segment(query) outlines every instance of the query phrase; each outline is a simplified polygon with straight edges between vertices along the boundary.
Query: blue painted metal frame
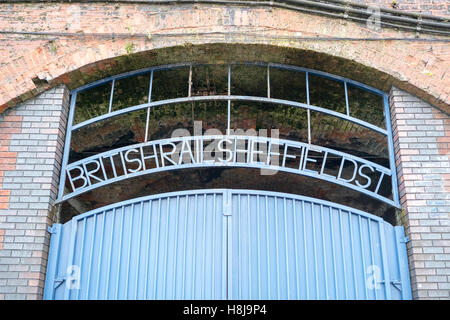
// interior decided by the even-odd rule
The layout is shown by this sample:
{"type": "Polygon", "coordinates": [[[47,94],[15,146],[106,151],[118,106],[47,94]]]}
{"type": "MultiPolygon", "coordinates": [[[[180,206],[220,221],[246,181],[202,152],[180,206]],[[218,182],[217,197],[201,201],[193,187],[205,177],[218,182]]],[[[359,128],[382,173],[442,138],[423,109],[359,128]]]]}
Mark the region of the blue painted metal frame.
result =
{"type": "MultiPolygon", "coordinates": [[[[230,115],[231,101],[251,101],[278,104],[296,107],[307,110],[308,120],[308,143],[311,144],[310,112],[311,110],[342,119],[359,125],[386,136],[388,144],[390,169],[392,173],[391,175],[393,203],[389,203],[395,206],[399,206],[399,201],[397,179],[394,156],[388,97],[383,91],[376,89],[356,81],[324,72],[295,66],[272,63],[250,62],[237,62],[232,65],[248,65],[263,66],[267,67],[267,97],[243,96],[232,96],[230,91],[231,85],[230,80],[231,64],[228,64],[228,95],[206,96],[191,97],[189,92],[188,97],[151,102],[153,75],[155,71],[179,68],[188,67],[192,70],[193,63],[181,63],[169,65],[164,65],[147,68],[129,72],[113,76],[87,84],[71,91],[71,100],[64,151],[61,176],[58,195],[58,202],[63,201],[64,188],[65,182],[65,169],[68,163],[68,159],[72,132],[90,124],[123,114],[138,110],[147,109],[147,120],[149,116],[151,108],[164,105],[185,102],[216,100],[223,101],[228,101],[228,109],[227,132],[229,134],[230,126],[230,115]],[[149,98],[148,103],[132,106],[96,117],[75,125],[73,124],[77,93],[81,91],[99,86],[108,82],[112,82],[110,101],[111,107],[113,96],[114,84],[116,80],[148,73],[150,77],[149,90],[149,98]],[[350,116],[348,100],[347,86],[348,84],[383,97],[385,124],[385,128],[381,128],[362,120],[350,116]],[[306,77],[306,84],[307,104],[287,100],[270,98],[270,78],[269,76],[270,68],[274,68],[304,72],[306,77]],[[326,109],[318,106],[310,105],[309,92],[309,75],[311,74],[344,83],[346,104],[346,112],[342,113],[326,109]]],[[[148,119],[145,127],[148,127],[148,119]]],[[[146,138],[148,133],[146,129],[146,138]]]]}

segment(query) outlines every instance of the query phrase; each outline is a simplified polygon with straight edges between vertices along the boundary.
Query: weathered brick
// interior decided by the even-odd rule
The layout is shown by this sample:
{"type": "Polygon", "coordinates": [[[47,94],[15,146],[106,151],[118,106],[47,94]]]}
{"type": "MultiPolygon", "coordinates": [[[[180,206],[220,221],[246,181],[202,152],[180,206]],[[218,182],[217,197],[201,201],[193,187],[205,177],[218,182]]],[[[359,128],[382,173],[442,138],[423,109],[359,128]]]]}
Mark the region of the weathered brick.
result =
{"type": "MultiPolygon", "coordinates": [[[[450,230],[440,226],[448,220],[448,206],[447,202],[449,191],[444,185],[444,177],[449,167],[447,160],[448,149],[439,150],[436,141],[437,137],[445,136],[450,128],[443,126],[442,119],[433,119],[440,113],[424,102],[420,109],[413,107],[417,102],[417,98],[395,89],[391,92],[391,111],[393,115],[394,136],[398,140],[393,143],[397,146],[396,156],[402,155],[401,162],[403,168],[411,168],[412,175],[405,175],[400,180],[400,188],[406,196],[402,197],[408,226],[407,231],[412,239],[421,239],[421,241],[413,240],[408,246],[408,253],[412,270],[413,293],[414,297],[431,299],[448,297],[450,291],[446,285],[449,281],[445,275],[450,274],[450,257],[446,249],[450,246],[448,242],[450,230]],[[396,135],[394,131],[399,129],[394,123],[406,121],[406,126],[399,126],[406,131],[404,135],[396,135]],[[402,110],[401,115],[395,112],[397,108],[402,110]],[[395,97],[401,94],[401,103],[395,97]],[[413,141],[404,139],[417,139],[417,143],[413,141]],[[440,214],[445,214],[441,218],[440,214]]],[[[405,173],[399,172],[400,176],[405,173]]]]}
{"type": "MultiPolygon", "coordinates": [[[[63,156],[56,148],[49,148],[47,144],[50,136],[46,134],[33,133],[34,128],[50,128],[51,123],[55,122],[59,125],[52,127],[58,129],[61,124],[61,117],[67,117],[60,112],[45,110],[35,99],[16,107],[16,111],[39,110],[31,112],[20,112],[27,122],[21,122],[22,132],[11,134],[10,147],[14,154],[4,154],[12,156],[16,163],[5,176],[6,180],[0,181],[0,190],[7,189],[9,198],[8,209],[0,209],[0,217],[6,218],[0,221],[0,230],[4,230],[3,250],[0,247],[0,279],[10,279],[5,285],[10,295],[5,293],[4,297],[25,299],[32,298],[42,298],[42,289],[46,262],[48,251],[48,235],[47,226],[50,221],[47,216],[49,207],[55,195],[52,191],[53,180],[58,179],[58,174],[53,166],[46,163],[47,159],[63,156]],[[37,145],[41,140],[47,143],[41,145],[37,145]],[[29,136],[25,132],[34,134],[29,136]]],[[[54,93],[47,93],[47,98],[55,96],[55,90],[50,90],[54,93]]],[[[59,95],[68,95],[65,88],[59,95]]],[[[50,100],[37,99],[49,104],[50,100]]],[[[11,120],[18,121],[19,117],[11,120]]]]}

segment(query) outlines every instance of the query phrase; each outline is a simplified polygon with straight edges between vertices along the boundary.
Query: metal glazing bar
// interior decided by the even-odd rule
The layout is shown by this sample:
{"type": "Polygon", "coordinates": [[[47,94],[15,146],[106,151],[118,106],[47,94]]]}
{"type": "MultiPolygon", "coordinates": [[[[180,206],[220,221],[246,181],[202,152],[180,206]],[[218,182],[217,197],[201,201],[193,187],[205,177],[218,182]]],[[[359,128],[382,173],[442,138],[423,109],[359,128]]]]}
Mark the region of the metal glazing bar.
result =
{"type": "Polygon", "coordinates": [[[395,154],[393,144],[393,140],[391,122],[388,96],[385,94],[383,95],[384,109],[384,113],[386,128],[388,142],[389,154],[389,165],[392,173],[391,177],[393,200],[398,207],[400,203],[399,200],[398,185],[396,167],[395,154]]]}
{"type": "MultiPolygon", "coordinates": [[[[227,99],[227,132],[228,136],[230,134],[231,124],[231,100],[229,99],[227,99]]],[[[231,96],[231,65],[229,64],[228,63],[227,82],[228,96],[231,96]]]]}
{"type": "MultiPolygon", "coordinates": [[[[383,95],[385,93],[380,90],[347,78],[325,72],[297,66],[274,63],[248,62],[244,64],[252,65],[269,66],[281,69],[285,69],[300,72],[308,72],[312,74],[328,78],[336,81],[347,82],[352,85],[379,95],[383,95]]],[[[186,62],[168,65],[163,65],[146,68],[128,72],[98,80],[75,89],[71,92],[72,94],[78,92],[98,86],[113,80],[117,80],[138,75],[147,73],[153,71],[157,71],[173,69],[190,66],[191,65],[209,65],[206,64],[186,62]]],[[[239,65],[241,63],[236,62],[235,65],[239,65]]]]}
{"type": "Polygon", "coordinates": [[[271,66],[267,65],[267,98],[270,98],[271,97],[270,78],[270,67],[271,66]]]}
{"type": "MultiPolygon", "coordinates": [[[[308,137],[308,144],[311,144],[311,117],[310,110],[311,109],[307,108],[307,119],[308,137]]],[[[306,91],[307,101],[307,105],[310,105],[309,79],[309,72],[305,72],[306,82],[306,91]]]]}
{"type": "MultiPolygon", "coordinates": [[[[148,134],[150,117],[151,107],[148,107],[147,110],[146,122],[145,137],[145,141],[148,141],[148,134]]],[[[149,82],[148,101],[149,105],[151,102],[152,91],[153,81],[153,71],[151,71],[150,76],[149,82]]]]}
{"type": "Polygon", "coordinates": [[[60,178],[58,195],[58,199],[61,199],[63,195],[65,183],[66,175],[66,171],[65,169],[68,162],[70,148],[71,142],[71,135],[73,130],[72,127],[75,109],[76,97],[76,93],[71,95],[69,115],[67,123],[66,133],[65,140],[63,157],[60,178]]]}
{"type": "Polygon", "coordinates": [[[357,87],[376,94],[381,95],[385,94],[384,92],[378,89],[369,86],[359,82],[343,77],[325,72],[307,68],[289,65],[285,65],[276,63],[269,63],[271,67],[273,67],[295,71],[303,72],[307,72],[310,74],[320,76],[331,80],[343,82],[347,82],[347,83],[357,87]]]}
{"type": "Polygon", "coordinates": [[[346,109],[346,115],[349,116],[350,116],[349,109],[349,104],[348,93],[347,82],[344,82],[345,93],[346,109]]]}
{"type": "Polygon", "coordinates": [[[167,65],[163,65],[157,66],[131,71],[117,75],[112,76],[102,79],[96,81],[82,86],[72,90],[72,93],[78,92],[99,86],[110,81],[114,80],[118,80],[147,73],[151,71],[159,71],[163,70],[174,69],[191,65],[191,63],[183,62],[185,63],[180,63],[167,65]]]}
{"type": "Polygon", "coordinates": [[[190,64],[189,72],[188,85],[188,97],[191,97],[192,95],[192,83],[193,85],[192,80],[192,64],[190,64]]]}
{"type": "Polygon", "coordinates": [[[108,113],[111,113],[112,109],[113,100],[114,92],[115,83],[115,79],[113,79],[111,85],[110,99],[109,104],[108,113]]]}
{"type": "Polygon", "coordinates": [[[149,75],[149,83],[148,98],[148,102],[149,104],[152,100],[153,79],[154,75],[154,71],[151,71],[149,75]]]}

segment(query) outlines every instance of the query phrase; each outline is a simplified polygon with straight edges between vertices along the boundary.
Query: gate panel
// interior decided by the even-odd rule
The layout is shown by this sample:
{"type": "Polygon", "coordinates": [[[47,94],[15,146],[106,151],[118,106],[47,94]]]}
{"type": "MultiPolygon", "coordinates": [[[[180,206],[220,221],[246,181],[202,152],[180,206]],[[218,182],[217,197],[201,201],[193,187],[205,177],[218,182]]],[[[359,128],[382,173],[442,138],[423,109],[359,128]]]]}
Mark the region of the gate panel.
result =
{"type": "Polygon", "coordinates": [[[63,225],[53,225],[44,299],[362,299],[412,299],[403,227],[394,227],[378,217],[353,209],[317,199],[271,192],[240,190],[198,190],[145,197],[107,207],[78,216],[63,225]]]}
{"type": "Polygon", "coordinates": [[[45,299],[226,299],[226,263],[224,247],[224,219],[222,213],[222,193],[203,192],[199,194],[186,193],[179,195],[161,196],[141,201],[136,200],[131,203],[117,206],[106,210],[84,214],[63,225],[57,225],[52,240],[45,294],[45,299]],[[55,279],[64,280],[65,284],[56,286],[55,279]]]}
{"type": "Polygon", "coordinates": [[[234,299],[410,299],[410,292],[405,243],[399,242],[399,234],[404,228],[391,226],[380,218],[366,213],[315,199],[290,195],[253,191],[232,191],[232,199],[233,205],[229,238],[231,266],[229,285],[229,298],[234,299]]]}

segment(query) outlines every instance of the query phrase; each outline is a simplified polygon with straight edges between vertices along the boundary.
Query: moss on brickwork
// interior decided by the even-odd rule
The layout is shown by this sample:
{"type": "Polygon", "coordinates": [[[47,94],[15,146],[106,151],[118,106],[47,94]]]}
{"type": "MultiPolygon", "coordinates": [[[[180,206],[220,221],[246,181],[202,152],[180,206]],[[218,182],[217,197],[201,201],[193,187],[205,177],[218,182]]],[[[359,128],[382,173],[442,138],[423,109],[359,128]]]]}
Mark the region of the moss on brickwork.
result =
{"type": "Polygon", "coordinates": [[[296,65],[340,75],[365,83],[382,90],[388,91],[392,82],[388,81],[388,76],[377,70],[359,64],[353,61],[335,57],[327,54],[275,45],[264,45],[250,44],[246,45],[218,43],[216,44],[175,46],[162,49],[157,49],[150,51],[139,52],[127,55],[121,55],[115,58],[97,62],[74,71],[67,74],[67,79],[71,80],[67,84],[70,89],[116,74],[152,66],[182,62],[192,62],[217,64],[240,61],[249,61],[272,62],[296,65]]]}

